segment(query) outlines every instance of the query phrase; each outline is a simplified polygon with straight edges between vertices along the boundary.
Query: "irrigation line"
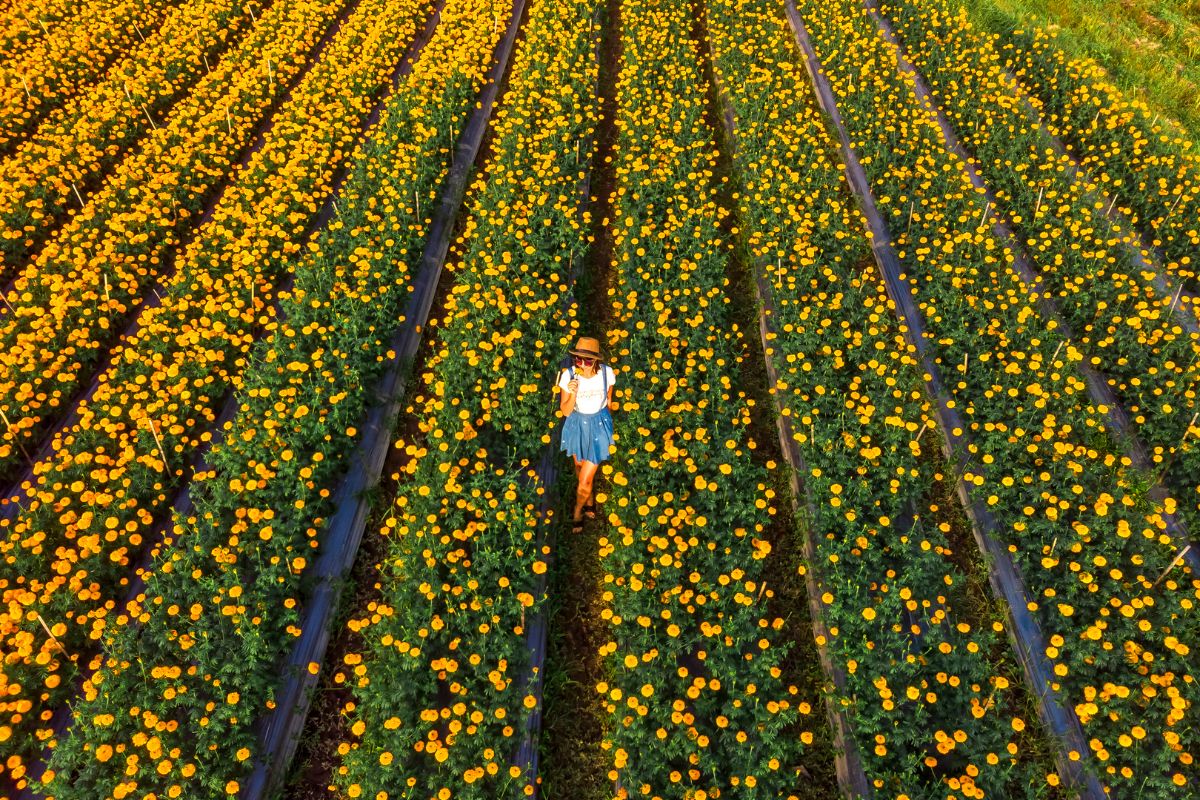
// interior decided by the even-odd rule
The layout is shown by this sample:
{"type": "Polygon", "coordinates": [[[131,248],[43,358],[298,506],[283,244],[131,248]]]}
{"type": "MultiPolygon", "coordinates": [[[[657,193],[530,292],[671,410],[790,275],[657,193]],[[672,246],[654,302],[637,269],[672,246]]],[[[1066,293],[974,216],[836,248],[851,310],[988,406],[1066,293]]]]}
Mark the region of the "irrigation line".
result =
{"type": "MultiPolygon", "coordinates": [[[[160,277],[148,287],[142,296],[144,302],[135,307],[133,316],[107,353],[99,360],[89,384],[79,390],[65,407],[71,409],[57,425],[53,425],[40,436],[40,446],[24,471],[0,497],[0,519],[14,520],[32,497],[23,487],[27,483],[34,488],[34,466],[50,457],[54,451],[55,440],[79,421],[81,406],[92,398],[100,385],[100,379],[114,364],[121,343],[130,341],[140,331],[143,314],[162,304],[162,291],[177,274],[176,261],[212,217],[217,206],[237,174],[262,147],[277,120],[276,112],[288,102],[303,79],[320,60],[325,49],[363,0],[349,0],[328,27],[325,33],[306,55],[305,65],[293,78],[288,87],[273,100],[249,138],[236,164],[227,171],[225,177],[210,188],[202,212],[179,243],[169,253],[169,261],[160,277]]],[[[5,298],[12,291],[18,276],[8,283],[0,293],[5,298]]]]}
{"type": "MultiPolygon", "coordinates": [[[[957,483],[958,494],[969,519],[979,549],[988,556],[989,582],[997,596],[1003,597],[1008,624],[1006,628],[1015,653],[1038,702],[1038,715],[1059,741],[1055,759],[1059,774],[1078,791],[1081,800],[1105,800],[1107,795],[1096,777],[1084,768],[1082,762],[1067,758],[1067,751],[1091,752],[1076,713],[1059,702],[1052,687],[1056,681],[1045,655],[1046,639],[1028,608],[1029,593],[1007,548],[995,538],[999,528],[984,502],[977,501],[960,477],[957,483]]],[[[873,236],[871,247],[908,342],[915,347],[927,372],[926,390],[936,402],[936,412],[943,435],[943,450],[949,463],[957,464],[959,476],[967,462],[965,434],[969,429],[956,409],[950,407],[939,370],[926,345],[923,321],[914,303],[910,287],[900,279],[901,270],[888,228],[876,205],[866,174],[852,149],[831,88],[820,68],[820,64],[794,0],[786,0],[786,11],[818,101],[837,129],[847,179],[859,202],[873,236]]]]}
{"type": "MultiPolygon", "coordinates": [[[[826,693],[824,705],[833,736],[837,781],[843,795],[848,798],[864,798],[871,796],[871,784],[867,777],[848,721],[839,708],[838,696],[826,693]]],[[[801,541],[802,551],[809,566],[804,573],[812,628],[822,670],[841,696],[847,693],[846,673],[835,666],[824,643],[831,640],[822,602],[823,584],[817,566],[820,562],[810,526],[806,525],[801,541]]],[[[800,474],[808,474],[808,468],[794,438],[790,418],[784,415],[782,406],[776,393],[773,398],[777,431],[782,452],[787,464],[793,511],[798,518],[818,519],[811,497],[800,481],[800,474]]],[[[771,335],[775,332],[769,319],[776,313],[771,289],[765,278],[763,265],[760,259],[753,259],[754,285],[758,308],[759,331],[767,374],[771,386],[780,385],[780,376],[772,357],[771,335]]],[[[735,152],[737,148],[737,116],[717,73],[711,37],[706,42],[710,59],[714,66],[712,73],[725,133],[735,152]]]]}
{"type": "Polygon", "coordinates": [[[462,202],[470,172],[481,145],[522,18],[526,0],[513,0],[513,10],[506,33],[497,47],[494,63],[486,85],[456,145],[451,167],[434,214],[411,293],[403,315],[405,322],[389,341],[394,355],[375,393],[379,399],[367,414],[360,443],[351,456],[347,474],[338,487],[322,548],[312,567],[316,585],[305,606],[301,623],[302,632],[282,671],[284,678],[276,696],[276,708],[261,721],[261,756],[241,793],[242,800],[263,800],[274,791],[285,777],[303,731],[318,677],[307,670],[308,663],[322,664],[345,579],[354,562],[372,508],[367,491],[378,483],[392,439],[392,429],[400,410],[446,258],[455,219],[462,202]]]}
{"type": "MultiPolygon", "coordinates": [[[[960,157],[972,186],[984,194],[991,208],[999,207],[997,198],[973,164],[971,154],[956,134],[951,122],[936,100],[925,78],[906,57],[906,50],[892,24],[878,8],[878,0],[864,0],[866,8],[880,30],[883,37],[895,50],[899,68],[913,79],[916,96],[933,112],[945,143],[950,150],[960,157]]],[[[1106,422],[1114,436],[1123,446],[1135,467],[1150,476],[1154,469],[1146,447],[1131,423],[1129,415],[1101,372],[1082,362],[1079,367],[1093,403],[1107,409],[1106,422]]],[[[1026,256],[1024,248],[1008,225],[995,214],[992,218],[993,231],[1012,253],[1017,274],[1032,296],[1036,298],[1043,319],[1055,321],[1066,340],[1078,342],[1077,338],[1059,312],[1057,303],[1045,288],[1041,277],[1026,256]]],[[[1177,513],[1162,512],[1162,516],[1171,535],[1193,572],[1200,576],[1200,551],[1193,547],[1189,532],[1177,513]]],[[[1169,494],[1159,479],[1150,491],[1151,498],[1161,504],[1169,494]]]]}

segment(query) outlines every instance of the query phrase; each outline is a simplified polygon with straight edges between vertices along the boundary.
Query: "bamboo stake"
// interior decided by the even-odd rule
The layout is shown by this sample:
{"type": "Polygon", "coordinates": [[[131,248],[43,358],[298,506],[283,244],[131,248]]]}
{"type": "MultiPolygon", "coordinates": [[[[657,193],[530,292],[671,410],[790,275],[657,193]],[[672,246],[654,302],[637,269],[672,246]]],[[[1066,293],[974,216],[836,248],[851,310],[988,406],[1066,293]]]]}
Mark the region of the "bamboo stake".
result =
{"type": "Polygon", "coordinates": [[[1168,211],[1168,213],[1163,217],[1163,221],[1164,221],[1174,214],[1175,209],[1184,196],[1184,192],[1181,192],[1175,202],[1168,211]]]}
{"type": "Polygon", "coordinates": [[[71,186],[78,201],[81,207],[81,209],[84,208],[85,204],[78,189],[76,185],[72,180],[71,186]]]}
{"type": "Polygon", "coordinates": [[[1045,186],[1043,185],[1039,190],[1039,194],[1034,214],[1035,221],[1039,212],[1045,186]]]}
{"type": "Polygon", "coordinates": [[[1182,282],[1178,288],[1172,301],[1168,313],[1173,315],[1176,305],[1180,298],[1182,291],[1183,287],[1182,282]]]}
{"type": "Polygon", "coordinates": [[[3,410],[4,409],[0,409],[0,419],[2,419],[10,436],[16,441],[18,447],[21,451],[27,461],[32,461],[32,459],[22,443],[17,438],[13,432],[13,427],[3,410]]]}
{"type": "Polygon", "coordinates": [[[1192,545],[1188,544],[1178,553],[1167,568],[1151,587],[1152,592],[1162,581],[1184,558],[1190,550],[1192,545]]]}
{"type": "Polygon", "coordinates": [[[24,89],[28,99],[32,102],[32,96],[30,90],[23,74],[22,73],[21,79],[24,89]]]}
{"type": "Polygon", "coordinates": [[[47,634],[54,642],[65,655],[67,650],[52,632],[40,613],[35,611],[35,614],[40,624],[47,634]]]}
{"type": "Polygon", "coordinates": [[[150,429],[153,435],[165,468],[167,467],[167,458],[153,420],[146,418],[149,423],[150,429]]]}
{"type": "Polygon", "coordinates": [[[926,419],[918,433],[914,439],[914,442],[919,442],[920,439],[925,431],[929,426],[929,421],[930,420],[926,419]]]}
{"type": "Polygon", "coordinates": [[[982,227],[987,217],[990,210],[991,201],[988,201],[982,214],[979,223],[977,224],[977,228],[982,227]]]}

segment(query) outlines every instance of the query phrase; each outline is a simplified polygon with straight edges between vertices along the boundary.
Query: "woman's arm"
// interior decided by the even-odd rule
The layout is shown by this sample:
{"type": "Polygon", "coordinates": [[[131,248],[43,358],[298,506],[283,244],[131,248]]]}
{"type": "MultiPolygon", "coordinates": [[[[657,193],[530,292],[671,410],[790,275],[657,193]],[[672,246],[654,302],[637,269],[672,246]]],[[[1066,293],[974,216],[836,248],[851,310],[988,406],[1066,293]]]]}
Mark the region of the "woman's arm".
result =
{"type": "Polygon", "coordinates": [[[577,395],[578,383],[578,379],[573,379],[567,382],[566,389],[560,385],[560,412],[564,417],[570,415],[574,409],[577,395]]]}

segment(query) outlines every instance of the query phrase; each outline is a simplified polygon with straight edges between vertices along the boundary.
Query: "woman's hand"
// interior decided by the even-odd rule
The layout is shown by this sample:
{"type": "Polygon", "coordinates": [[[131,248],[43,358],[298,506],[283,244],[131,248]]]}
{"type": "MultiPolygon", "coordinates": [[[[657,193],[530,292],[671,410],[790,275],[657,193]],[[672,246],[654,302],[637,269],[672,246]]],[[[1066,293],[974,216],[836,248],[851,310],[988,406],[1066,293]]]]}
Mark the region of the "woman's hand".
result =
{"type": "Polygon", "coordinates": [[[579,382],[578,379],[571,379],[567,385],[567,391],[571,394],[576,394],[577,392],[579,382]]]}

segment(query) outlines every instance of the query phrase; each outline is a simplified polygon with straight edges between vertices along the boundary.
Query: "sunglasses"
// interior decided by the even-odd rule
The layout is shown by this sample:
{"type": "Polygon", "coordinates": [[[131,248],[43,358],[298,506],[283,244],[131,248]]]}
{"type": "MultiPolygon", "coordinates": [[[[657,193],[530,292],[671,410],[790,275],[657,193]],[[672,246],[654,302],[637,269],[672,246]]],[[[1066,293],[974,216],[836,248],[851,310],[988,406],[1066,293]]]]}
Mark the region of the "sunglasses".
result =
{"type": "Polygon", "coordinates": [[[576,356],[574,360],[576,365],[585,366],[590,366],[594,364],[598,360],[594,358],[590,358],[580,357],[576,356]]]}

